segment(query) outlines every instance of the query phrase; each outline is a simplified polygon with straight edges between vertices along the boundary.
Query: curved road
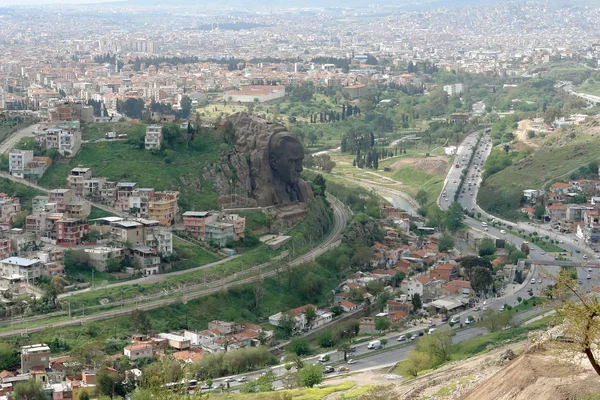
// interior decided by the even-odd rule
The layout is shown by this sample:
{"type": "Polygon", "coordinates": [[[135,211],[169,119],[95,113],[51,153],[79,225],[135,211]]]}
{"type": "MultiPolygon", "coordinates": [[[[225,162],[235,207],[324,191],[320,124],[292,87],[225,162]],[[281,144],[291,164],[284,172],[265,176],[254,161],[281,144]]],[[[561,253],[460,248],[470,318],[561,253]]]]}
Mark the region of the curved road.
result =
{"type": "MultiPolygon", "coordinates": [[[[84,317],[79,317],[57,322],[40,324],[34,327],[0,332],[0,337],[7,337],[41,331],[51,328],[82,324],[86,322],[106,319],[128,314],[137,309],[148,310],[194,299],[207,296],[228,288],[249,283],[277,275],[277,270],[261,271],[273,263],[269,262],[251,268],[244,272],[250,276],[238,280],[236,274],[212,283],[195,290],[188,287],[181,291],[169,293],[172,297],[151,301],[145,301],[141,303],[95,314],[84,317]]],[[[341,242],[341,237],[350,216],[349,209],[333,196],[328,195],[334,211],[334,226],[328,238],[309,252],[296,258],[289,263],[292,268],[313,260],[330,249],[338,246],[341,242]]],[[[156,297],[165,296],[160,293],[156,297]]]]}

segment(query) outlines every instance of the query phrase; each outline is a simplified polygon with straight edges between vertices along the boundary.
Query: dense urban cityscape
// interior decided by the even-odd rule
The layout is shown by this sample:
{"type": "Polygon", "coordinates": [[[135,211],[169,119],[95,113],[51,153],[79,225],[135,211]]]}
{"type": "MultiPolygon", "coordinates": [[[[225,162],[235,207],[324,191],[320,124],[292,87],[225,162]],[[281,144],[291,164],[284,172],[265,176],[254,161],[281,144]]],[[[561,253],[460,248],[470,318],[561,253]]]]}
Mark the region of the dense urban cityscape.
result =
{"type": "Polygon", "coordinates": [[[0,2],[0,400],[213,399],[600,399],[600,138],[600,3],[594,0],[378,2],[278,2],[130,1],[77,4],[50,1],[0,2]]]}

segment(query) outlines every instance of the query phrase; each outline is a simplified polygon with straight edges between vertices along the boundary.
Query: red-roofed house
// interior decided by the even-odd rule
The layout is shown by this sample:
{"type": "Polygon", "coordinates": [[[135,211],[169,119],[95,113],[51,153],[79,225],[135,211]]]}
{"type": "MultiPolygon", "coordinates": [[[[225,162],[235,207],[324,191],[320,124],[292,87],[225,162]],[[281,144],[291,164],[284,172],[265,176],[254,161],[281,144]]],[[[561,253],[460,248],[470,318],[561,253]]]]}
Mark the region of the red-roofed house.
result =
{"type": "Polygon", "coordinates": [[[550,191],[554,193],[563,194],[567,193],[571,187],[571,185],[567,183],[557,182],[553,183],[550,187],[550,191]]]}
{"type": "Polygon", "coordinates": [[[129,357],[130,361],[134,361],[141,358],[148,358],[153,356],[153,348],[152,344],[146,343],[137,343],[139,344],[134,344],[124,347],[124,355],[129,357]]]}
{"type": "Polygon", "coordinates": [[[344,310],[346,312],[354,311],[358,306],[353,303],[348,301],[343,301],[345,302],[340,303],[340,305],[344,310]]]}
{"type": "Polygon", "coordinates": [[[567,209],[567,205],[563,204],[551,204],[553,205],[546,206],[546,211],[547,215],[549,215],[552,221],[558,221],[564,219],[566,219],[567,209]]]}
{"type": "Polygon", "coordinates": [[[172,354],[174,358],[185,363],[197,363],[203,359],[204,350],[200,349],[196,349],[190,350],[179,351],[172,354]]]}
{"type": "Polygon", "coordinates": [[[457,275],[457,270],[454,264],[443,264],[434,269],[430,269],[430,278],[433,280],[443,280],[449,283],[452,279],[456,279],[457,275]]]}
{"type": "Polygon", "coordinates": [[[409,261],[402,259],[396,263],[396,267],[395,270],[399,272],[404,272],[405,274],[409,274],[408,273],[412,267],[412,263],[409,262],[409,261]]]}
{"type": "Polygon", "coordinates": [[[404,303],[402,302],[398,302],[390,300],[389,299],[386,303],[386,305],[385,312],[389,314],[397,311],[401,311],[407,313],[409,313],[412,308],[412,304],[409,302],[404,303]]]}
{"type": "Polygon", "coordinates": [[[341,303],[342,302],[347,300],[349,296],[349,293],[347,292],[339,292],[334,295],[334,305],[340,305],[341,303]]]}
{"type": "Polygon", "coordinates": [[[472,293],[471,284],[467,281],[456,280],[452,280],[454,281],[448,282],[445,286],[443,291],[445,295],[454,296],[470,296],[472,293]]]}
{"type": "Polygon", "coordinates": [[[388,314],[387,317],[390,321],[392,325],[399,324],[402,319],[404,319],[407,315],[407,313],[403,311],[396,311],[388,314]]]}

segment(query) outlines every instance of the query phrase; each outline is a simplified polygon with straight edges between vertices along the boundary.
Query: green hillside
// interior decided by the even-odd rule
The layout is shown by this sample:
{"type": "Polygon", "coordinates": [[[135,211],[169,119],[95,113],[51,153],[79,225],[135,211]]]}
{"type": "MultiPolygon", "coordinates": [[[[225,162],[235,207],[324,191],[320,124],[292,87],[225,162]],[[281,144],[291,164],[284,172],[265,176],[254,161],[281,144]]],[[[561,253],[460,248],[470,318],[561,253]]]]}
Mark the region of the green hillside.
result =
{"type": "MultiPolygon", "coordinates": [[[[600,154],[600,137],[595,136],[598,128],[583,127],[569,128],[547,138],[546,144],[537,151],[516,161],[511,165],[488,177],[483,183],[478,195],[478,201],[481,207],[491,213],[511,219],[519,218],[521,213],[518,211],[524,189],[541,189],[545,182],[557,179],[570,179],[571,172],[586,164],[599,158],[600,154]]],[[[490,158],[485,167],[489,167],[490,158]]]]}
{"type": "Polygon", "coordinates": [[[139,187],[151,187],[157,190],[177,190],[181,192],[180,206],[184,209],[210,209],[216,207],[217,194],[212,185],[201,176],[202,169],[219,159],[220,147],[223,143],[218,133],[214,131],[206,131],[199,134],[189,143],[183,140],[183,136],[170,147],[155,153],[143,150],[143,130],[135,129],[127,141],[108,141],[83,144],[80,153],[67,164],[54,163],[39,181],[40,185],[51,188],[64,187],[69,170],[79,165],[93,168],[95,176],[102,176],[114,181],[136,181],[139,187]]]}

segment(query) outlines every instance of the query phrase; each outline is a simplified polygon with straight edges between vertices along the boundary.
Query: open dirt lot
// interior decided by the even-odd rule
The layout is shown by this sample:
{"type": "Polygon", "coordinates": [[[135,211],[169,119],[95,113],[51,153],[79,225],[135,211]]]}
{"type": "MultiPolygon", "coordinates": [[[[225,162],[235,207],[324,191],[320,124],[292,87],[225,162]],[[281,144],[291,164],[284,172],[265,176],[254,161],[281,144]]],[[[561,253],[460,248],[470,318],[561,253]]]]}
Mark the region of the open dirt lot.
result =
{"type": "Polygon", "coordinates": [[[418,158],[404,158],[398,161],[391,165],[391,169],[397,169],[407,165],[418,170],[420,170],[432,175],[441,175],[445,174],[447,170],[448,162],[446,158],[437,156],[436,157],[418,158]]]}

